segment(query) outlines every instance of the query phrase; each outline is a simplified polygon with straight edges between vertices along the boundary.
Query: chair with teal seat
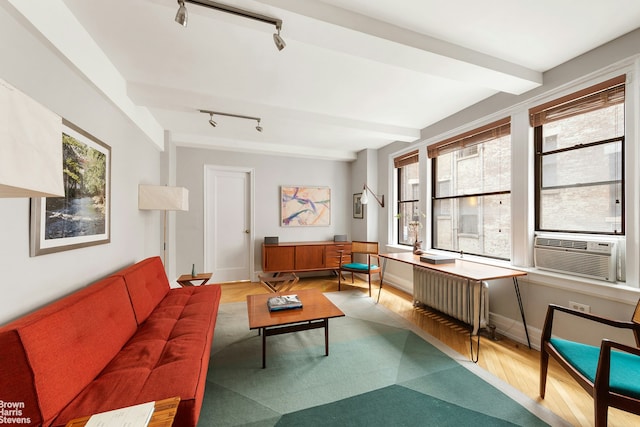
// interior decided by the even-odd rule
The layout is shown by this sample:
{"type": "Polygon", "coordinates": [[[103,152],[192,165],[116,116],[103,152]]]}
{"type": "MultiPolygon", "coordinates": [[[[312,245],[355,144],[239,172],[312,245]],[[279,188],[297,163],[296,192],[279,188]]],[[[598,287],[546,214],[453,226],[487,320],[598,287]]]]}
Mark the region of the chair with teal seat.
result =
{"type": "Polygon", "coordinates": [[[380,262],[378,254],[378,242],[353,241],[351,244],[351,254],[340,252],[340,258],[338,276],[338,291],[341,287],[342,272],[350,272],[352,281],[354,281],[354,273],[363,274],[368,276],[369,295],[371,298],[371,275],[376,274],[380,275],[380,262]]]}
{"type": "Polygon", "coordinates": [[[612,407],[640,415],[640,300],[630,321],[614,320],[552,304],[548,308],[541,340],[540,371],[540,397],[545,398],[546,379],[550,355],[594,398],[594,423],[596,427],[607,427],[608,408],[612,407]],[[635,347],[616,342],[608,339],[602,339],[600,347],[562,339],[552,336],[554,312],[561,312],[614,328],[632,331],[636,343],[635,347]]]}

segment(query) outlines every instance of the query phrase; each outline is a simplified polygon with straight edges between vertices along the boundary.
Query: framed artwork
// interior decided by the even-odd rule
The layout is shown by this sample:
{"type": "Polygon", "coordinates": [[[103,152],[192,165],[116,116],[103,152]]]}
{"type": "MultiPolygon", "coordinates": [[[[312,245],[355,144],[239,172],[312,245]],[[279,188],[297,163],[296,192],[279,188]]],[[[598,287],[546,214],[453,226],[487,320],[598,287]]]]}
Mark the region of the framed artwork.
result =
{"type": "Polygon", "coordinates": [[[359,219],[363,219],[363,213],[364,211],[363,206],[361,202],[362,193],[355,193],[357,194],[353,194],[353,218],[359,219]]]}
{"type": "Polygon", "coordinates": [[[91,135],[64,119],[63,122],[61,140],[63,147],[63,175],[65,191],[65,197],[31,198],[30,237],[30,257],[106,243],[110,243],[110,204],[111,148],[91,135]]]}
{"type": "Polygon", "coordinates": [[[326,226],[330,225],[331,211],[331,191],[329,187],[297,186],[281,186],[281,226],[289,227],[302,226],[326,226]]]}

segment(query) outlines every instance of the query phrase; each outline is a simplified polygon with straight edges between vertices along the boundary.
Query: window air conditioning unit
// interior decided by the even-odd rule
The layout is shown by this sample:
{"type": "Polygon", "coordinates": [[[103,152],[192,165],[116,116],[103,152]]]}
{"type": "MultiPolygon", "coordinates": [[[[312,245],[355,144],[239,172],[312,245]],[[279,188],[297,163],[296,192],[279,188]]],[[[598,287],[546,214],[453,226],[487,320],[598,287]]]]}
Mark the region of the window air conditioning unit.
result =
{"type": "Polygon", "coordinates": [[[616,282],[616,242],[578,239],[559,238],[536,236],[534,246],[534,264],[537,268],[576,275],[611,282],[616,282]]]}

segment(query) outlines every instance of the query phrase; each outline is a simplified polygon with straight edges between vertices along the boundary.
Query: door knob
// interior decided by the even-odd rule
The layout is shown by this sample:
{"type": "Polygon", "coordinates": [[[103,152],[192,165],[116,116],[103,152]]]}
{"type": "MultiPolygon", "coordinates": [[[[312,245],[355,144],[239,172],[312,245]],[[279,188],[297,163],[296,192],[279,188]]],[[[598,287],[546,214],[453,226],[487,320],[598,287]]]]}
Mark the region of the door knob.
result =
{"type": "Polygon", "coordinates": [[[246,231],[245,229],[245,233],[248,234],[251,232],[247,229],[246,231]]]}

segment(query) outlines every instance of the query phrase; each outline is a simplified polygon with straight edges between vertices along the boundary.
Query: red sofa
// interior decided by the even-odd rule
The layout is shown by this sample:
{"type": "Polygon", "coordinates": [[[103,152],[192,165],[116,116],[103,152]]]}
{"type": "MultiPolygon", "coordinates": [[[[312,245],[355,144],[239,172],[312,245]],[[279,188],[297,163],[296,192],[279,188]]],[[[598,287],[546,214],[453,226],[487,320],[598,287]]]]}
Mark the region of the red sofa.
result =
{"type": "Polygon", "coordinates": [[[4,425],[10,420],[16,425],[63,426],[71,419],[117,408],[177,396],[181,399],[173,426],[196,426],[203,398],[211,346],[221,293],[220,285],[212,285],[171,289],[160,258],[154,257],[142,261],[0,328],[0,398],[4,411],[0,411],[4,425]]]}

